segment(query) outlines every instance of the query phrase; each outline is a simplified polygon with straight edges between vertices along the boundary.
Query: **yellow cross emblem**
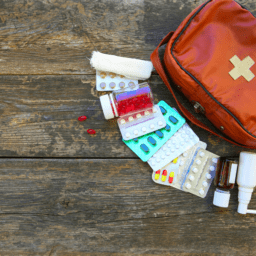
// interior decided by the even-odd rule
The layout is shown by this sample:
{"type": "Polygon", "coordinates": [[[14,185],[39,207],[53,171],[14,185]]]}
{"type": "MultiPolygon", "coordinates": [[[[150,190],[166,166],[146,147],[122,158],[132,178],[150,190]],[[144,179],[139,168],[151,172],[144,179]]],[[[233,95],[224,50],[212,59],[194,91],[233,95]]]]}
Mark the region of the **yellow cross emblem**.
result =
{"type": "Polygon", "coordinates": [[[231,77],[235,80],[241,76],[243,76],[248,82],[252,80],[253,79],[255,75],[252,73],[250,69],[255,63],[250,57],[251,56],[248,56],[241,61],[235,54],[230,60],[230,61],[234,66],[234,67],[229,73],[231,77]]]}

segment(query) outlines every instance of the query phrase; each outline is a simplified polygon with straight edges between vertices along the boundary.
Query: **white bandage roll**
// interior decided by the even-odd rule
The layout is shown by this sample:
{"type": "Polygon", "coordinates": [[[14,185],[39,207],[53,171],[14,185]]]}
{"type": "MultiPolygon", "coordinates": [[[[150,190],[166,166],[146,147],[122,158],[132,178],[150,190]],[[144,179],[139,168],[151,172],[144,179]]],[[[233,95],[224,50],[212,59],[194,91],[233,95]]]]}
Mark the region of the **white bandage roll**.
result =
{"type": "Polygon", "coordinates": [[[112,72],[117,74],[122,75],[130,79],[139,80],[144,80],[149,78],[153,69],[153,65],[151,61],[146,61],[133,58],[120,57],[118,56],[105,54],[95,51],[92,53],[92,57],[90,61],[91,66],[97,70],[108,72],[112,72]]]}

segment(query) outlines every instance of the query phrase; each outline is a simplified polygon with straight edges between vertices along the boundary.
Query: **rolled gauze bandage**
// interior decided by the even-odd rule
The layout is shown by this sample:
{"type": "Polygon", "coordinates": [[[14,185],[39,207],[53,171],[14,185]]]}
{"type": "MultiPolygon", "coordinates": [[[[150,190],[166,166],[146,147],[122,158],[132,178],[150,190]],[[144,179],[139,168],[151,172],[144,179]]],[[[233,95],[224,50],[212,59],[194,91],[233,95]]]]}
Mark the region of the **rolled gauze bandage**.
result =
{"type": "Polygon", "coordinates": [[[149,78],[151,74],[153,67],[151,61],[146,61],[133,58],[119,57],[119,56],[104,54],[103,54],[99,52],[95,51],[92,53],[92,57],[90,61],[92,67],[96,69],[97,70],[108,72],[112,72],[117,74],[122,75],[130,79],[139,80],[144,80],[149,78]]]}

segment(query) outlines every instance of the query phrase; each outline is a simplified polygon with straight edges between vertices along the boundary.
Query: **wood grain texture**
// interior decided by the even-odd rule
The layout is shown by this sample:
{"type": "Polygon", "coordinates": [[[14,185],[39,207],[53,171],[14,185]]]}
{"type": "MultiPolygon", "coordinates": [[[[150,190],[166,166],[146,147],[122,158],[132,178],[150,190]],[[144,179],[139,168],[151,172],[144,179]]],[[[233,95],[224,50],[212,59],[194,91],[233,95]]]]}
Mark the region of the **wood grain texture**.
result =
{"type": "MultiPolygon", "coordinates": [[[[175,30],[181,22],[201,1],[172,0],[130,0],[92,1],[88,0],[76,1],[52,0],[30,1],[6,0],[0,2],[0,74],[90,74],[94,73],[89,64],[89,58],[93,50],[121,56],[134,57],[149,60],[150,54],[163,37],[171,30],[175,30]]],[[[255,3],[251,1],[241,1],[250,11],[255,12],[255,3]]]]}
{"type": "MultiPolygon", "coordinates": [[[[95,1],[85,0],[1,0],[0,5],[0,198],[0,255],[45,255],[49,256],[86,255],[177,255],[182,256],[195,255],[256,255],[255,240],[255,215],[240,216],[237,212],[237,186],[232,192],[229,209],[223,210],[212,205],[214,187],[211,188],[206,198],[202,199],[187,193],[155,184],[151,178],[152,170],[123,144],[116,122],[104,120],[99,100],[100,93],[95,90],[95,71],[90,67],[89,58],[93,49],[106,53],[149,60],[151,53],[163,37],[171,30],[175,30],[181,22],[203,0],[99,0],[95,1]],[[90,128],[96,129],[97,135],[91,136],[85,131],[90,128]],[[81,123],[76,120],[81,115],[86,115],[88,119],[81,123]]],[[[242,148],[233,146],[194,126],[191,126],[201,140],[208,143],[208,150],[220,155],[238,155],[242,148]]],[[[150,82],[156,102],[164,100],[172,106],[176,105],[165,85],[157,75],[152,75],[150,82]]],[[[239,2],[256,15],[256,2],[249,0],[240,0],[239,2]]],[[[178,98],[191,110],[190,104],[178,92],[178,98]]],[[[250,208],[255,208],[256,202],[255,192],[250,203],[250,208]]],[[[198,115],[199,120],[203,120],[203,116],[198,115]]]]}
{"type": "MultiPolygon", "coordinates": [[[[254,215],[243,217],[236,213],[237,201],[237,189],[235,188],[230,201],[229,209],[223,211],[212,205],[213,187],[205,199],[171,188],[155,184],[151,179],[151,170],[149,166],[138,160],[65,160],[1,159],[0,164],[0,191],[1,195],[0,204],[0,236],[1,256],[10,251],[15,255],[28,253],[38,255],[84,255],[91,253],[97,253],[106,255],[114,253],[120,254],[173,255],[254,255],[256,249],[254,231],[256,226],[254,215]]],[[[251,202],[251,206],[256,205],[255,195],[251,202]]]]}
{"type": "Polygon", "coordinates": [[[171,2],[152,1],[134,0],[117,1],[113,0],[109,1],[92,1],[88,0],[80,1],[47,0],[43,1],[22,1],[12,0],[12,1],[0,1],[0,53],[1,57],[0,66],[1,74],[89,74],[94,73],[89,64],[88,58],[93,50],[124,56],[141,58],[149,60],[150,54],[153,50],[152,41],[156,43],[171,29],[175,28],[189,12],[190,8],[179,9],[181,3],[171,2]],[[170,10],[175,9],[170,22],[168,27],[162,26],[167,20],[156,19],[159,15],[160,10],[164,14],[164,18],[169,20],[169,12],[167,12],[166,7],[170,10]],[[159,6],[156,11],[155,6],[159,6]],[[158,31],[157,38],[155,32],[158,31]]]}
{"type": "MultiPolygon", "coordinates": [[[[122,141],[120,132],[116,120],[105,121],[99,100],[99,96],[103,94],[96,91],[95,86],[95,75],[73,76],[2,76],[0,82],[0,124],[0,156],[9,157],[63,157],[108,158],[112,157],[117,158],[138,158],[122,141]],[[79,122],[77,118],[82,115],[87,115],[87,120],[83,122],[79,122]],[[96,129],[96,135],[89,135],[86,129],[96,129]]],[[[191,126],[202,141],[208,143],[208,149],[213,152],[220,155],[237,155],[241,151],[241,147],[235,147],[218,139],[214,136],[203,130],[194,126],[191,126]]],[[[150,82],[156,102],[163,100],[172,106],[177,107],[170,93],[158,76],[152,76],[150,82]]],[[[192,106],[179,94],[179,99],[193,111],[192,106]]],[[[204,116],[198,115],[199,118],[204,120],[204,116]]]]}

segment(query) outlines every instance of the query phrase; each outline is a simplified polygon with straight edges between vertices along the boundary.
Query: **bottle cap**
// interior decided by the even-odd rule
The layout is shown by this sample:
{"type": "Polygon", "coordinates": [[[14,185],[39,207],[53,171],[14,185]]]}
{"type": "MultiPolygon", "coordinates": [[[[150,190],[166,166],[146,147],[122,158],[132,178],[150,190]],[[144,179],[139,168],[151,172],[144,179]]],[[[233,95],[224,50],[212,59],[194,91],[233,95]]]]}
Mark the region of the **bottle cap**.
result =
{"type": "Polygon", "coordinates": [[[112,109],[110,99],[108,94],[105,95],[101,96],[100,95],[100,100],[101,104],[105,119],[110,119],[114,118],[114,114],[112,109]]]}
{"type": "Polygon", "coordinates": [[[214,194],[214,198],[213,203],[215,206],[226,208],[228,207],[230,198],[230,192],[228,191],[224,191],[217,189],[216,190],[214,194]]]}

